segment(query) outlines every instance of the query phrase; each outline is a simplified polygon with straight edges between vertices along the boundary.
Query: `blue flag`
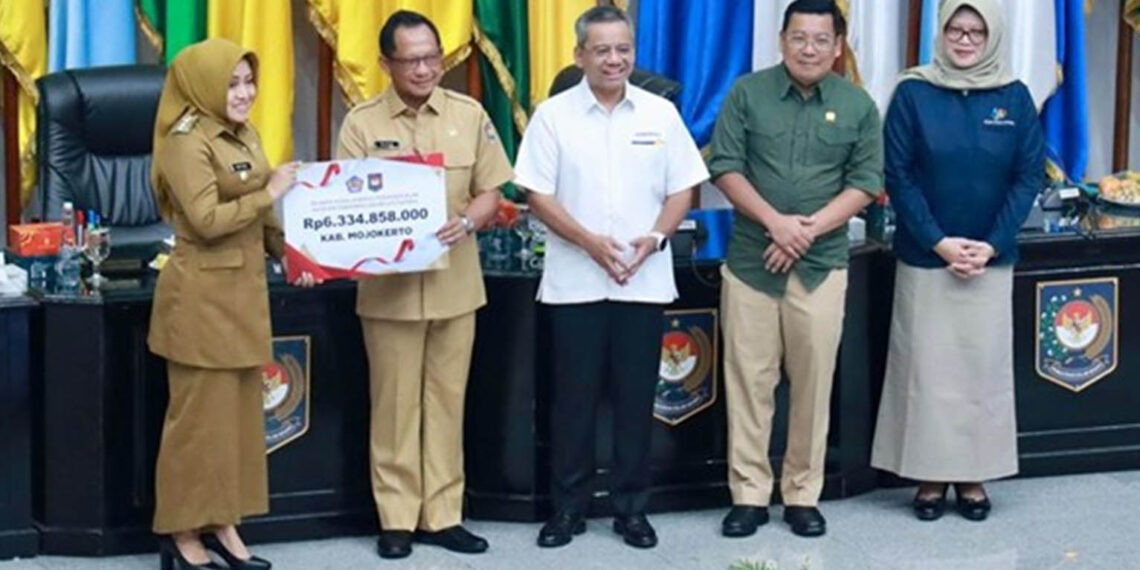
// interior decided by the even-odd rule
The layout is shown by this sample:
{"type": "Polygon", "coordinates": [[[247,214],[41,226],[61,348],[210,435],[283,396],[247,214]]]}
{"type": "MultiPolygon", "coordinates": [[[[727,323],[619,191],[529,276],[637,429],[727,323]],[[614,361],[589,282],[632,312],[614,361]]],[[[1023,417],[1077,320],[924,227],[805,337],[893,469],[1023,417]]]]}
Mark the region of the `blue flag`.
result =
{"type": "Polygon", "coordinates": [[[921,8],[919,49],[919,64],[923,65],[931,63],[934,57],[934,46],[938,32],[938,10],[939,0],[923,0],[921,8]]]}
{"type": "Polygon", "coordinates": [[[49,12],[49,73],[65,69],[112,65],[133,64],[136,60],[136,19],[132,0],[51,0],[49,12]]]}
{"type": "Polygon", "coordinates": [[[1084,0],[1055,0],[1057,29],[1056,45],[1058,66],[1062,71],[1062,81],[1055,94],[1046,101],[1042,114],[1043,129],[1045,133],[1047,158],[1062,169],[1070,180],[1080,183],[1085,175],[1089,159],[1088,99],[1086,73],[1084,0]]]}
{"type": "Polygon", "coordinates": [[[637,17],[637,67],[671,78],[681,83],[680,112],[698,146],[705,146],[709,141],[721,106],[735,79],[751,70],[753,21],[753,2],[736,0],[639,0],[637,17]]]}

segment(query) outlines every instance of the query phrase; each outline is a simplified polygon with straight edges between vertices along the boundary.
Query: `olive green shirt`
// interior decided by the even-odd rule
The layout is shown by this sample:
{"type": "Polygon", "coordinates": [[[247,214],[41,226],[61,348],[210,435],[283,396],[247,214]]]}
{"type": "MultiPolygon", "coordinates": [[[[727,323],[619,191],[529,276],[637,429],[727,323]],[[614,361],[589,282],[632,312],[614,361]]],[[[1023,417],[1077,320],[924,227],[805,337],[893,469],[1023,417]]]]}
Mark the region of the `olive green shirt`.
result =
{"type": "MultiPolygon", "coordinates": [[[[712,139],[708,167],[713,179],[730,172],[741,173],[774,209],[785,215],[813,215],[846,189],[858,189],[876,197],[883,189],[883,151],[880,115],[872,98],[861,88],[832,73],[823,79],[808,98],[793,84],[783,64],[743,76],[735,83],[721,110],[712,139]]],[[[771,242],[764,227],[745,215],[737,214],[726,261],[731,272],[752,288],[776,297],[783,297],[789,274],[776,274],[766,270],[763,254],[771,242]]],[[[847,267],[849,247],[846,224],[816,239],[807,253],[792,266],[808,292],[822,283],[832,269],[847,267]]]]}

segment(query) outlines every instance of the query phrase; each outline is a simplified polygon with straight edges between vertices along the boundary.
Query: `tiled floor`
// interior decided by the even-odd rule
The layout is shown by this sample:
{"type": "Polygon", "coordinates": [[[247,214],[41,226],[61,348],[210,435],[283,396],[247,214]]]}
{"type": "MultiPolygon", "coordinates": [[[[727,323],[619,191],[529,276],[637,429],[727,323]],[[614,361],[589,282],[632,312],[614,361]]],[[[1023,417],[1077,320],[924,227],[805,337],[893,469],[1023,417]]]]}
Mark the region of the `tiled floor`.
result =
{"type": "MultiPolygon", "coordinates": [[[[995,507],[989,521],[972,523],[952,513],[933,523],[916,522],[907,507],[914,489],[885,490],[821,505],[830,525],[828,535],[819,539],[796,538],[779,519],[780,508],[773,508],[773,522],[748,539],[725,539],[718,532],[723,510],[652,515],[662,544],[647,552],[627,547],[611,532],[608,519],[592,519],[587,533],[565,548],[550,550],[536,548],[533,541],[540,525],[471,521],[468,526],[491,541],[491,552],[476,556],[456,555],[433,547],[419,546],[410,558],[390,563],[375,556],[373,538],[357,538],[259,546],[254,551],[274,561],[276,569],[485,569],[489,570],[542,569],[728,569],[740,561],[774,561],[780,570],[843,570],[847,569],[920,570],[1121,570],[1140,569],[1140,471],[1007,481],[989,485],[995,507]]],[[[81,569],[129,570],[158,568],[156,555],[98,559],[44,557],[0,563],[0,570],[81,569]]]]}

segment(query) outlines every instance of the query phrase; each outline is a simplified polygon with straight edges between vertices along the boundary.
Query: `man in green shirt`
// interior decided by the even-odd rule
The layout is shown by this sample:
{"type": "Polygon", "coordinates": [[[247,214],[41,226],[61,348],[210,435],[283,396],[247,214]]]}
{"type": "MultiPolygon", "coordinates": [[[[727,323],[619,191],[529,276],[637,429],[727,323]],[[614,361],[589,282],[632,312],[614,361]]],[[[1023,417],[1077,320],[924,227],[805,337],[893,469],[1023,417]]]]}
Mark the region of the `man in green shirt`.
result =
{"type": "Polygon", "coordinates": [[[822,489],[831,385],[843,320],[848,258],[847,221],[870,203],[883,187],[883,166],[880,116],[873,101],[863,90],[830,71],[843,49],[846,21],[833,0],[796,0],[786,10],[780,40],[784,63],[743,77],[733,87],[719,115],[708,161],[711,178],[736,209],[735,225],[725,266],[721,301],[725,336],[725,369],[729,422],[729,483],[734,505],[721,526],[725,536],[749,536],[767,520],[773,478],[768,453],[775,390],[783,363],[790,386],[789,435],[780,484],[785,519],[798,536],[824,535],[826,522],[816,507],[822,489]]]}

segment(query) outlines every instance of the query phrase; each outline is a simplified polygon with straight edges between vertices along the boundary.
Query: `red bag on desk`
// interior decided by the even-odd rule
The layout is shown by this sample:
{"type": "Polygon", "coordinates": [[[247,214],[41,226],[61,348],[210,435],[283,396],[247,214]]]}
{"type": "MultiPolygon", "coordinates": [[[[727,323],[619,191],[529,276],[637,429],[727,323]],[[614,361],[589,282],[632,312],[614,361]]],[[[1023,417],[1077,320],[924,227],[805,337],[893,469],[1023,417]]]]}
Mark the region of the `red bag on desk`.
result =
{"type": "Polygon", "coordinates": [[[15,254],[25,257],[45,256],[58,254],[62,240],[63,224],[58,222],[14,225],[9,227],[8,236],[9,247],[15,254]]]}

